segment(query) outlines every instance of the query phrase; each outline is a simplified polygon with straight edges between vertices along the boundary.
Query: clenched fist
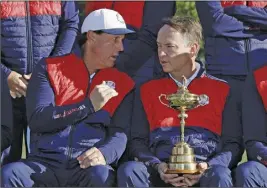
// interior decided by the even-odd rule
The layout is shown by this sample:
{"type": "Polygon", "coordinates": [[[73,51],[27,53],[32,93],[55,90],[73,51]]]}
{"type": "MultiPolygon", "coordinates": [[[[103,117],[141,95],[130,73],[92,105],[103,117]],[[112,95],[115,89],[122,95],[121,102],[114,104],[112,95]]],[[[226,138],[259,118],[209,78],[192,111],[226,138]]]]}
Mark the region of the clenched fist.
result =
{"type": "Polygon", "coordinates": [[[105,81],[103,81],[102,84],[96,86],[93,90],[90,95],[90,99],[95,110],[96,111],[100,110],[110,99],[118,95],[117,91],[109,86],[107,85],[105,81]]]}

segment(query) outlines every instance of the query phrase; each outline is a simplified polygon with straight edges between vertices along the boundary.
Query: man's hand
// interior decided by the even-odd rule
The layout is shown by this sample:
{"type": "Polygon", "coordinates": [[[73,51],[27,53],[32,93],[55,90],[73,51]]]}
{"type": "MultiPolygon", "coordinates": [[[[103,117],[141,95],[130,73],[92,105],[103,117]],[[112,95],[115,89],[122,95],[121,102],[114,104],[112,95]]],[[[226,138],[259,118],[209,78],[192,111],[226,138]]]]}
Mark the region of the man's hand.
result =
{"type": "Polygon", "coordinates": [[[20,98],[22,96],[26,96],[26,92],[28,83],[29,78],[30,80],[31,75],[26,75],[22,76],[22,75],[14,71],[12,71],[8,77],[7,79],[9,90],[10,88],[10,93],[13,98],[17,98],[16,97],[20,98]]]}
{"type": "Polygon", "coordinates": [[[23,75],[23,78],[27,81],[29,81],[31,77],[32,73],[31,73],[27,75],[23,75]]]}
{"type": "Polygon", "coordinates": [[[117,91],[116,90],[112,88],[107,85],[106,84],[104,80],[103,83],[99,85],[96,86],[93,90],[90,95],[90,99],[92,103],[95,110],[96,111],[100,110],[110,99],[118,95],[117,91]]]}
{"type": "Polygon", "coordinates": [[[186,179],[184,181],[187,185],[188,186],[190,187],[194,185],[199,182],[200,179],[204,171],[208,168],[208,164],[205,162],[201,163],[198,164],[198,169],[200,169],[200,174],[193,175],[189,174],[185,174],[182,176],[186,179]]]}
{"type": "Polygon", "coordinates": [[[176,187],[183,187],[188,185],[184,182],[185,177],[180,176],[177,174],[166,174],[168,167],[169,166],[165,163],[163,162],[159,164],[157,170],[158,168],[158,173],[160,174],[160,178],[167,184],[170,184],[176,187]]]}
{"type": "Polygon", "coordinates": [[[77,158],[78,162],[79,160],[80,167],[84,169],[89,167],[91,166],[102,165],[106,165],[106,163],[105,159],[100,150],[94,147],[88,150],[77,158]]]}

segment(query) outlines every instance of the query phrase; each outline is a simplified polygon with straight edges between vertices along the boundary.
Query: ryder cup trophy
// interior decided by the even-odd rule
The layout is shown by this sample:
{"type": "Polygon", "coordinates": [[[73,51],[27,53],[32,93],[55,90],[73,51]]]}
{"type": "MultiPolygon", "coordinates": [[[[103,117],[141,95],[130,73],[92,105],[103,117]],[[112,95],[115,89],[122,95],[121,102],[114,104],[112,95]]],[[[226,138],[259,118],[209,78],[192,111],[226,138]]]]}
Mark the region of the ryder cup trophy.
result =
{"type": "Polygon", "coordinates": [[[159,97],[160,102],[164,105],[180,112],[178,116],[180,119],[180,125],[181,129],[180,142],[176,143],[175,147],[172,149],[172,153],[169,160],[168,169],[167,173],[172,174],[193,174],[199,172],[195,158],[194,151],[190,146],[190,145],[185,142],[184,137],[185,119],[189,116],[185,112],[198,107],[207,105],[209,100],[208,96],[204,94],[200,95],[193,94],[188,91],[186,84],[186,79],[183,75],[183,86],[179,87],[177,93],[171,94],[170,95],[162,94],[159,97]],[[162,100],[164,96],[166,102],[165,104],[162,100]]]}

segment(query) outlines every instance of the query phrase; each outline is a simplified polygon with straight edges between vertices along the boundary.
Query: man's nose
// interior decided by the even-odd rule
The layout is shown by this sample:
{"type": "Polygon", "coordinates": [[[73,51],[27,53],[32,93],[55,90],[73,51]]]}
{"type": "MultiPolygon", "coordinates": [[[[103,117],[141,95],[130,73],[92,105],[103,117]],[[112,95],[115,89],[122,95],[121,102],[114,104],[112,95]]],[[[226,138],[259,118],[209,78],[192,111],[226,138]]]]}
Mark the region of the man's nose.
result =
{"type": "Polygon", "coordinates": [[[120,41],[117,45],[118,50],[120,51],[124,51],[123,41],[120,41]]]}
{"type": "Polygon", "coordinates": [[[158,56],[161,57],[166,56],[166,53],[162,50],[158,50],[158,56]]]}

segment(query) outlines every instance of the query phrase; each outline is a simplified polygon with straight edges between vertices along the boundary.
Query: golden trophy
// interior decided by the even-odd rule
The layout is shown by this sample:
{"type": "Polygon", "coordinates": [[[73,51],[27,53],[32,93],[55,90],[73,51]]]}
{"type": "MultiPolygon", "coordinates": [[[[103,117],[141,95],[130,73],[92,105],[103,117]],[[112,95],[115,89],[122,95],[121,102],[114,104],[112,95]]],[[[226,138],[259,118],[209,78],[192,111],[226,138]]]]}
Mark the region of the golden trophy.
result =
{"type": "Polygon", "coordinates": [[[164,105],[171,108],[179,111],[181,113],[177,116],[180,120],[181,133],[180,138],[181,138],[180,142],[176,143],[175,147],[172,149],[172,153],[169,160],[168,169],[167,173],[172,174],[193,174],[199,172],[195,158],[194,151],[184,140],[184,136],[185,120],[188,116],[186,113],[188,110],[207,105],[209,100],[208,96],[204,94],[200,95],[190,93],[186,86],[186,79],[183,75],[183,86],[179,87],[177,92],[173,94],[167,95],[162,93],[159,97],[160,102],[164,105]],[[166,104],[161,100],[163,96],[168,102],[168,104],[166,104]]]}

